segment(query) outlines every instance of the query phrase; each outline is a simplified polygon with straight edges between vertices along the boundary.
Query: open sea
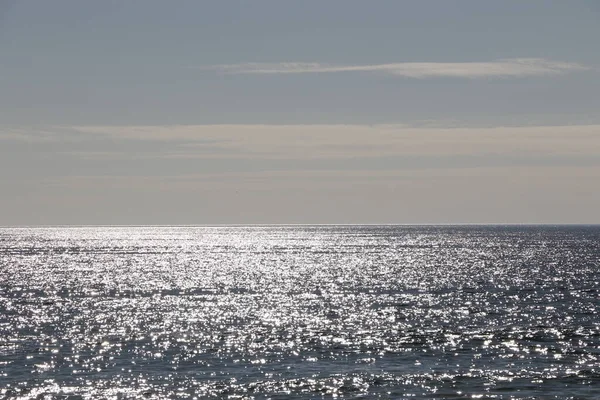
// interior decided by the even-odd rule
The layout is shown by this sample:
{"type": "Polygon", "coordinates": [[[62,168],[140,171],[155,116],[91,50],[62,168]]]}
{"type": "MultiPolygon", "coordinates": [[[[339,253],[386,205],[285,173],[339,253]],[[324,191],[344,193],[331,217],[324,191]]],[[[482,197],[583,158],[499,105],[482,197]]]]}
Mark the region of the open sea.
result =
{"type": "Polygon", "coordinates": [[[433,398],[440,399],[600,399],[600,226],[253,226],[249,227],[86,227],[0,228],[0,399],[205,399],[433,398]]]}

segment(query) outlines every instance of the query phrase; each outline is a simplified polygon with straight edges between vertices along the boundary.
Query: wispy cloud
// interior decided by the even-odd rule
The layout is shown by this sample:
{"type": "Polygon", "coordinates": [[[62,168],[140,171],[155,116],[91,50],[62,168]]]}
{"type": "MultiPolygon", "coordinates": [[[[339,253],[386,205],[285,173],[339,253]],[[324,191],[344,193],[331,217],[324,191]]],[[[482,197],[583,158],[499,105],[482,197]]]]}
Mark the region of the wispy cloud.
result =
{"type": "Polygon", "coordinates": [[[600,152],[600,125],[545,126],[449,127],[394,125],[337,125],[333,124],[311,125],[182,125],[160,126],[91,126],[47,127],[39,131],[34,129],[3,138],[0,128],[0,141],[27,141],[40,146],[55,146],[62,143],[61,154],[76,154],[94,159],[128,157],[137,158],[225,160],[238,159],[269,160],[302,160],[407,157],[479,157],[496,156],[509,157],[565,158],[598,161],[600,152]]]}
{"type": "Polygon", "coordinates": [[[508,155],[536,155],[580,157],[589,156],[597,157],[600,152],[600,125],[466,128],[418,128],[401,125],[182,125],[169,126],[80,126],[70,128],[80,136],[97,135],[131,140],[171,142],[179,145],[167,155],[176,157],[213,158],[245,157],[268,159],[304,159],[400,156],[441,156],[501,154],[508,155]],[[203,150],[204,145],[219,146],[208,153],[203,150]]]}
{"type": "Polygon", "coordinates": [[[317,63],[288,62],[278,63],[248,63],[212,66],[207,69],[233,74],[297,74],[320,73],[363,72],[382,73],[411,78],[447,77],[470,78],[517,77],[554,75],[563,74],[576,71],[589,70],[589,67],[576,63],[555,61],[539,58],[519,58],[517,59],[506,59],[487,62],[411,62],[365,65],[333,65],[317,63]]]}

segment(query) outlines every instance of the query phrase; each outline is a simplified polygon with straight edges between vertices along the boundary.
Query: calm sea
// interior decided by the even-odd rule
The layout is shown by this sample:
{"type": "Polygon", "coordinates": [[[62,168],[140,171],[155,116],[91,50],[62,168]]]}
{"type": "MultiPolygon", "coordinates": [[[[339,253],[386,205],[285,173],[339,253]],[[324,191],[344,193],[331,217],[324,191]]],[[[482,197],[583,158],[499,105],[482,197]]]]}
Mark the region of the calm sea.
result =
{"type": "Polygon", "coordinates": [[[0,229],[0,398],[40,399],[217,398],[245,399],[390,398],[600,399],[600,226],[292,226],[288,227],[109,227],[0,229]]]}

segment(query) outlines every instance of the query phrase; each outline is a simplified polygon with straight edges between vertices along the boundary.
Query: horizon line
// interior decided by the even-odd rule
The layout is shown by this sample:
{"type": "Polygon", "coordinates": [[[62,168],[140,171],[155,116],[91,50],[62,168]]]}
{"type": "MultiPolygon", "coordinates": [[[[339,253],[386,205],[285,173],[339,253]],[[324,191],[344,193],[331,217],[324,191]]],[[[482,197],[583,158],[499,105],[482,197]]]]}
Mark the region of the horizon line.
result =
{"type": "Polygon", "coordinates": [[[431,226],[449,227],[456,226],[557,226],[600,226],[600,222],[590,223],[583,223],[579,222],[567,223],[535,222],[528,222],[518,223],[514,222],[498,223],[481,223],[477,222],[473,223],[466,222],[462,223],[273,223],[275,224],[263,223],[233,224],[226,223],[220,224],[51,224],[29,225],[0,225],[0,229],[55,228],[138,228],[147,228],[158,227],[165,228],[169,227],[174,228],[186,228],[195,227],[199,228],[222,227],[292,227],[298,226],[303,227],[336,226],[390,226],[408,227],[431,226]]]}

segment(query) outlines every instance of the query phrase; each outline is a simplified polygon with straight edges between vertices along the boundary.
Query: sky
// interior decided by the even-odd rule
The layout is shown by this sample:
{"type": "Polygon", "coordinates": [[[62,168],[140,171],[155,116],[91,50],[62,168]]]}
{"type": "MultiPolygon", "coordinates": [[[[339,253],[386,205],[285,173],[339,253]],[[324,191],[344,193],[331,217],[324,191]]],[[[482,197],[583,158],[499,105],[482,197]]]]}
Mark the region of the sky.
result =
{"type": "Polygon", "coordinates": [[[600,223],[600,12],[598,0],[419,0],[188,1],[130,0],[83,1],[79,0],[0,0],[0,226],[68,225],[321,224],[600,223]]]}

